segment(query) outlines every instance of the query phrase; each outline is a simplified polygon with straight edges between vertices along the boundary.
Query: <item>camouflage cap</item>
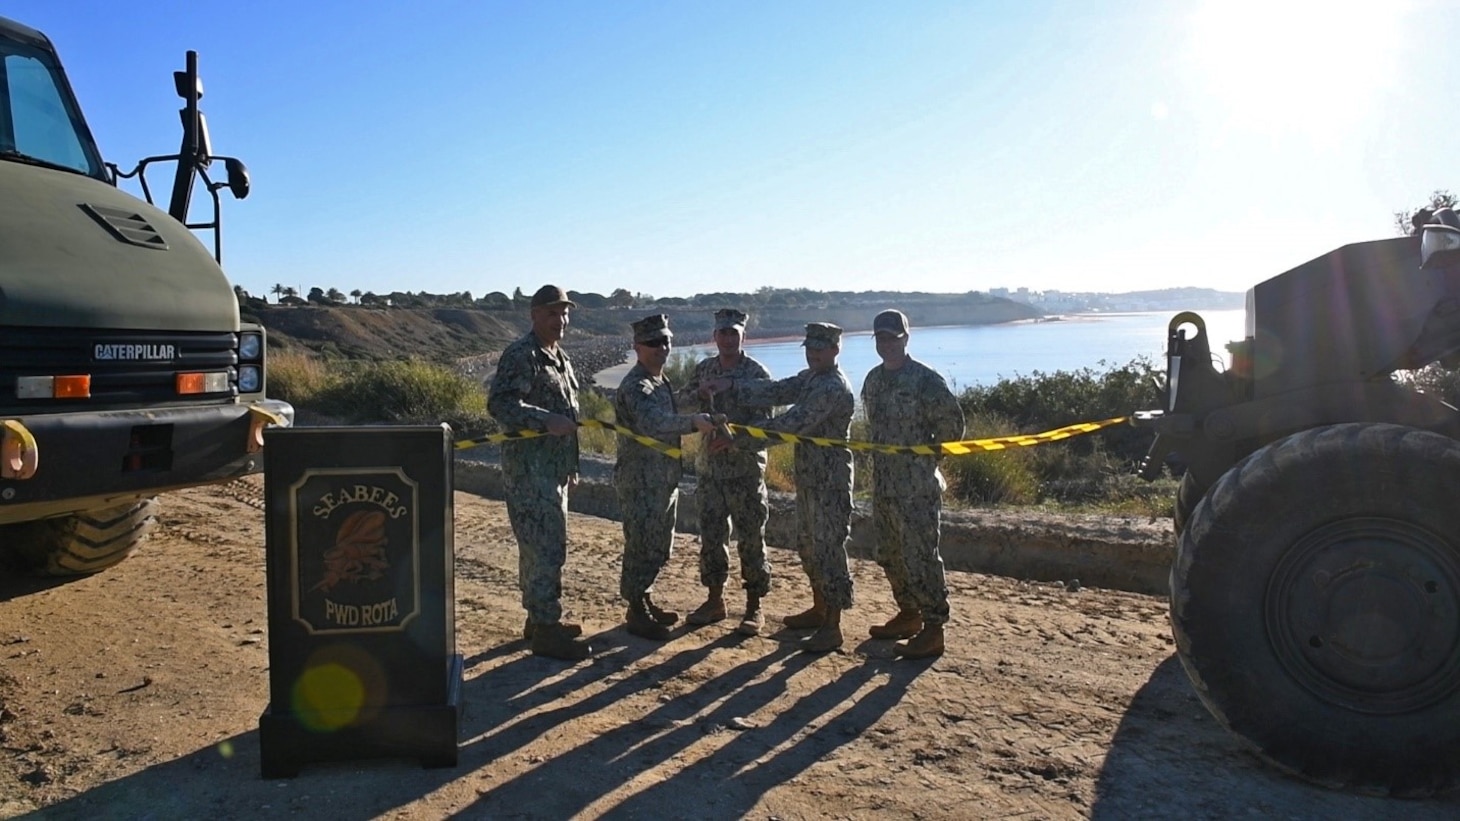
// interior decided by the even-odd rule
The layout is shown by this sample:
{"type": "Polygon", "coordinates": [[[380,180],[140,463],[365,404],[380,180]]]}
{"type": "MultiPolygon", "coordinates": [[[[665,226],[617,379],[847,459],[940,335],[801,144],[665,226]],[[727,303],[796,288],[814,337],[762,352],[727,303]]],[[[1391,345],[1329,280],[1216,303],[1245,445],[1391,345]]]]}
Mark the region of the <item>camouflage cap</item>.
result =
{"type": "Polygon", "coordinates": [[[743,332],[749,316],[742,311],[731,308],[724,308],[715,312],[715,330],[734,329],[743,332]]]}
{"type": "Polygon", "coordinates": [[[551,306],[561,304],[577,307],[575,303],[570,300],[565,290],[555,285],[549,284],[541,287],[533,296],[530,303],[532,308],[551,306]]]}
{"type": "Polygon", "coordinates": [[[839,347],[842,330],[839,326],[828,323],[813,322],[806,325],[806,337],[802,346],[813,349],[824,349],[832,347],[839,347]]]}
{"type": "Polygon", "coordinates": [[[643,318],[632,323],[635,343],[642,343],[661,338],[672,338],[673,334],[668,326],[670,322],[666,314],[655,314],[643,318]]]}
{"type": "Polygon", "coordinates": [[[895,309],[888,309],[878,314],[873,321],[873,334],[887,333],[897,337],[906,337],[909,332],[909,323],[905,314],[895,309]]]}

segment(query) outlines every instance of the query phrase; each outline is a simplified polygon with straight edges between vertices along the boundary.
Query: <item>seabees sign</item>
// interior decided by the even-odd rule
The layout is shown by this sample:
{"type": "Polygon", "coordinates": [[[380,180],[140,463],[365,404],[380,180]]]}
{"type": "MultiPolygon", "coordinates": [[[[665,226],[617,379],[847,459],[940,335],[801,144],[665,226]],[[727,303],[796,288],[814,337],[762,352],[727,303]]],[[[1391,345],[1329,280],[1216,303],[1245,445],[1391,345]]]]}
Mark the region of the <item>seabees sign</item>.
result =
{"type": "Polygon", "coordinates": [[[398,468],[380,468],[367,471],[322,469],[309,472],[293,489],[292,500],[295,511],[295,542],[292,552],[294,574],[295,618],[315,632],[399,629],[415,614],[418,588],[417,545],[415,521],[416,487],[398,468]]]}

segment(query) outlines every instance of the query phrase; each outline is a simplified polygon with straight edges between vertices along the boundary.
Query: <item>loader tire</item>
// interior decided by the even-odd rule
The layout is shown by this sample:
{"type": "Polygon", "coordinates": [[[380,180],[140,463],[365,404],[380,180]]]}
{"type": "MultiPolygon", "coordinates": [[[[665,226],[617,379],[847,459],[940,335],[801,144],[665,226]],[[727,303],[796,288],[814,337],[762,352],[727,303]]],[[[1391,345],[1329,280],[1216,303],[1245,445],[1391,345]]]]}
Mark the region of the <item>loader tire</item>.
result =
{"type": "Polygon", "coordinates": [[[1460,498],[1460,442],[1428,431],[1390,424],[1341,424],[1298,433],[1256,451],[1223,475],[1194,509],[1181,537],[1171,575],[1171,619],[1180,658],[1200,697],[1216,718],[1276,766],[1328,787],[1416,798],[1460,787],[1460,498]]]}
{"type": "Polygon", "coordinates": [[[1183,474],[1174,499],[1173,512],[1173,525],[1175,534],[1179,537],[1190,519],[1191,514],[1204,495],[1207,487],[1199,482],[1189,470],[1183,474]]]}
{"type": "Polygon", "coordinates": [[[0,543],[6,544],[25,569],[43,576],[72,576],[93,574],[116,565],[135,552],[156,522],[157,499],[148,498],[113,507],[91,510],[54,518],[9,525],[0,528],[0,543]]]}

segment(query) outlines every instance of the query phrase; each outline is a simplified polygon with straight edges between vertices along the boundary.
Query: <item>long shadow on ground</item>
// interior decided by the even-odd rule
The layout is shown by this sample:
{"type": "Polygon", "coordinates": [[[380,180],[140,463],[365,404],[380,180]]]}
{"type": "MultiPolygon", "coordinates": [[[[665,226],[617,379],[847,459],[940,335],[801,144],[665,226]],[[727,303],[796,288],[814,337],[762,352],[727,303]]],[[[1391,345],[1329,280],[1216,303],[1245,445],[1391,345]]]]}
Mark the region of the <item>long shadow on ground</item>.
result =
{"type": "Polygon", "coordinates": [[[1178,659],[1174,655],[1161,664],[1135,696],[1117,730],[1097,780],[1092,818],[1113,821],[1137,818],[1226,819],[1236,817],[1379,819],[1460,819],[1460,796],[1424,801],[1379,798],[1335,792],[1289,777],[1263,763],[1210,715],[1195,694],[1178,659]]]}
{"type": "MultiPolygon", "coordinates": [[[[458,767],[424,770],[411,761],[381,760],[310,765],[296,779],[262,780],[258,732],[253,729],[98,787],[40,811],[35,817],[65,819],[123,818],[250,817],[292,814],[350,821],[376,817],[421,799],[451,782],[468,779],[577,719],[632,695],[655,691],[705,660],[714,650],[744,640],[732,635],[682,649],[644,668],[634,665],[659,648],[615,630],[593,637],[598,656],[563,675],[563,664],[522,653],[526,645],[516,641],[468,658],[458,767]],[[590,684],[606,687],[577,702],[570,697],[590,684]],[[350,803],[331,799],[351,793],[350,803]],[[492,670],[472,676],[490,662],[492,670]]],[[[652,707],[635,722],[614,727],[486,792],[462,812],[473,817],[560,818],[583,810],[620,783],[683,752],[708,733],[738,732],[726,745],[662,783],[653,785],[608,812],[614,817],[644,816],[667,799],[685,807],[712,807],[716,817],[737,817],[752,807],[763,793],[800,773],[831,750],[856,738],[896,704],[924,666],[870,657],[776,715],[767,726],[736,730],[734,719],[753,714],[782,695],[790,679],[818,660],[780,642],[768,646],[766,655],[726,671],[652,707]],[[878,675],[889,679],[837,715],[831,714],[878,675]]]]}
{"type": "MultiPolygon", "coordinates": [[[[793,778],[837,747],[856,739],[899,701],[911,682],[927,666],[868,658],[782,711],[766,726],[734,730],[736,719],[753,714],[783,695],[790,679],[818,661],[784,644],[769,655],[737,667],[665,703],[636,722],[613,729],[481,795],[466,815],[565,818],[582,812],[611,789],[675,757],[708,733],[733,732],[734,739],[667,779],[641,790],[603,814],[607,818],[665,818],[667,807],[683,807],[683,817],[741,817],[769,790],[793,778]],[[877,676],[887,674],[890,680],[835,717],[825,718],[877,676]],[[776,750],[801,732],[806,734],[790,747],[776,750]]],[[[501,740],[510,747],[520,747],[514,727],[501,740]]],[[[539,731],[530,720],[522,730],[534,734],[539,731]]]]}

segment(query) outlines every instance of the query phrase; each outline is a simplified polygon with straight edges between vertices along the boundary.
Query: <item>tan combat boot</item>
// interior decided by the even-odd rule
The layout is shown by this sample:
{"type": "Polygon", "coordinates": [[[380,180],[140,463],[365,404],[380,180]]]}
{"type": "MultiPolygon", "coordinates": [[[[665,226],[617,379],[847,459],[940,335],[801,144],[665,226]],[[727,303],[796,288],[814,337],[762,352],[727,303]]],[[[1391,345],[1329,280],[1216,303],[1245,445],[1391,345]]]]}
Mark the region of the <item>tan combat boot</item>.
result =
{"type": "Polygon", "coordinates": [[[727,617],[727,610],[723,596],[723,584],[710,586],[706,601],[686,617],[687,623],[695,625],[706,625],[720,621],[727,617]]]}
{"type": "Polygon", "coordinates": [[[668,627],[653,616],[645,600],[641,600],[629,606],[626,616],[626,628],[630,634],[656,641],[665,641],[671,636],[668,627]]]}
{"type": "Polygon", "coordinates": [[[894,646],[894,651],[897,655],[911,659],[931,658],[941,656],[944,652],[944,633],[943,626],[939,624],[928,624],[917,635],[905,642],[900,642],[894,646]]]}
{"type": "Polygon", "coordinates": [[[753,593],[747,593],[745,614],[736,629],[737,633],[748,636],[759,635],[764,623],[760,608],[760,596],[753,593]]]}
{"type": "Polygon", "coordinates": [[[797,629],[818,628],[822,626],[827,617],[827,605],[820,591],[813,591],[813,605],[807,610],[799,613],[784,617],[783,622],[788,628],[797,629]]]}
{"type": "MultiPolygon", "coordinates": [[[[582,628],[579,624],[567,622],[561,622],[557,625],[572,638],[576,638],[582,634],[582,628]]],[[[537,625],[529,615],[524,623],[523,632],[523,638],[529,640],[533,639],[537,625]]]]}
{"type": "Polygon", "coordinates": [[[815,633],[802,643],[801,648],[804,652],[813,653],[824,653],[839,648],[843,643],[843,637],[840,628],[840,621],[841,611],[836,608],[828,607],[822,624],[815,633]]]}
{"type": "Polygon", "coordinates": [[[592,651],[591,646],[584,640],[578,638],[562,625],[554,624],[535,624],[531,641],[531,650],[534,655],[573,661],[583,660],[589,657],[592,651]]]}
{"type": "Polygon", "coordinates": [[[923,621],[921,611],[917,609],[903,609],[884,624],[872,626],[868,631],[871,638],[880,640],[909,638],[917,635],[923,626],[923,621]]]}
{"type": "Polygon", "coordinates": [[[646,611],[655,623],[666,626],[671,626],[677,623],[680,615],[676,612],[662,609],[655,604],[650,593],[646,593],[643,599],[643,603],[646,611]]]}

